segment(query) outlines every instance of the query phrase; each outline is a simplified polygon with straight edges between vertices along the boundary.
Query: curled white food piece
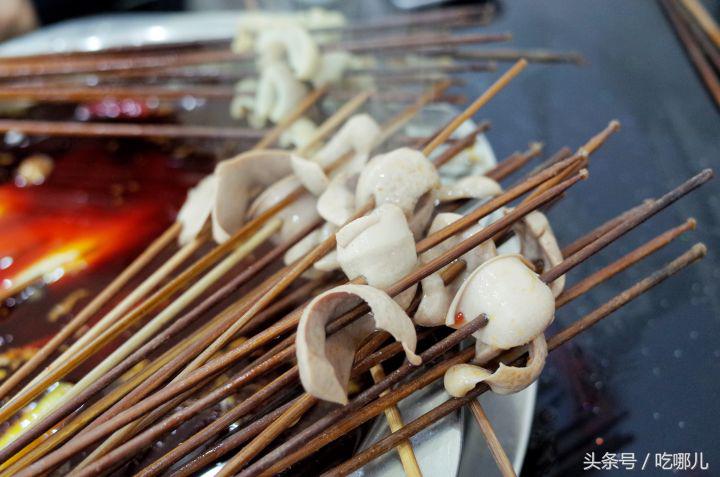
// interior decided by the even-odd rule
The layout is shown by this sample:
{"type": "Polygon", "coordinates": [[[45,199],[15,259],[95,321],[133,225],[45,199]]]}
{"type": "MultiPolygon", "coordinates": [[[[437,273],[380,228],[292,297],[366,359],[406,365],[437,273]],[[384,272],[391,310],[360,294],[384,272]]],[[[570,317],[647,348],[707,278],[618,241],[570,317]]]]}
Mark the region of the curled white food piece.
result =
{"type": "Polygon", "coordinates": [[[357,179],[357,175],[350,175],[342,171],[331,178],[324,192],[318,197],[317,208],[318,213],[324,220],[337,226],[342,226],[352,217],[355,211],[355,200],[354,189],[357,179]]]}
{"type": "Polygon", "coordinates": [[[385,330],[401,343],[408,359],[413,364],[418,365],[422,362],[415,352],[417,338],[413,324],[402,308],[385,293],[371,286],[350,284],[337,287],[323,293],[314,298],[305,308],[298,324],[296,341],[298,366],[302,384],[308,393],[321,399],[342,404],[347,403],[347,387],[356,348],[375,329],[385,330]],[[327,338],[325,328],[330,319],[347,311],[362,300],[370,307],[370,313],[364,316],[327,338]]]}
{"type": "Polygon", "coordinates": [[[478,341],[502,350],[525,344],[543,332],[554,318],[555,302],[552,292],[536,273],[527,266],[522,256],[512,254],[498,256],[480,265],[464,282],[453,299],[446,317],[446,325],[455,327],[461,326],[464,321],[473,319],[483,313],[488,317],[488,325],[473,334],[478,341]]]}
{"type": "Polygon", "coordinates": [[[419,200],[429,192],[436,190],[440,183],[439,176],[434,166],[421,152],[408,148],[400,148],[390,152],[373,157],[362,171],[359,178],[356,190],[356,204],[365,204],[373,197],[377,206],[389,203],[398,206],[409,219],[414,213],[419,200]]]}
{"type": "Polygon", "coordinates": [[[367,114],[357,114],[349,118],[331,139],[318,151],[313,159],[324,168],[328,167],[345,154],[351,151],[355,153],[355,158],[341,170],[353,172],[358,172],[364,165],[370,152],[375,145],[381,133],[380,127],[374,119],[367,114]]]}
{"type": "MultiPolygon", "coordinates": [[[[534,211],[524,217],[521,221],[517,222],[514,226],[515,233],[519,236],[521,247],[521,254],[535,264],[541,262],[540,270],[545,271],[558,265],[563,261],[563,257],[559,245],[547,218],[542,212],[534,211]]],[[[564,290],[566,276],[562,275],[552,282],[550,286],[556,298],[564,290]]]]}
{"type": "MultiPolygon", "coordinates": [[[[279,233],[274,236],[281,243],[286,242],[319,219],[316,209],[316,197],[304,191],[299,197],[276,213],[275,217],[282,219],[282,226],[279,233]]],[[[258,195],[250,207],[247,214],[248,218],[255,218],[277,204],[282,201],[301,186],[300,181],[293,175],[288,175],[275,182],[258,195]]]]}
{"type": "Polygon", "coordinates": [[[296,177],[305,188],[315,196],[322,194],[328,186],[328,179],[323,170],[318,163],[301,157],[296,155],[291,155],[291,166],[296,177]]]}
{"type": "Polygon", "coordinates": [[[262,31],[258,37],[255,45],[259,60],[261,69],[278,61],[286,60],[292,68],[292,72],[297,79],[305,81],[311,79],[316,73],[320,65],[320,51],[315,41],[305,29],[298,26],[288,25],[281,28],[272,28],[262,31]]]}
{"type": "Polygon", "coordinates": [[[262,70],[256,93],[251,123],[256,127],[262,127],[268,119],[273,122],[277,123],[293,110],[308,93],[307,87],[294,77],[287,65],[277,62],[267,66],[262,70]]]}
{"type": "MultiPolygon", "coordinates": [[[[439,286],[442,282],[439,272],[435,272],[421,281],[423,295],[414,319],[417,324],[424,326],[437,326],[445,324],[446,315],[450,305],[451,298],[464,281],[478,266],[497,255],[497,251],[492,239],[482,243],[465,254],[461,258],[466,264],[464,271],[447,286],[439,286]]],[[[427,263],[453,248],[461,241],[479,232],[482,228],[479,224],[475,224],[460,234],[452,236],[421,254],[420,262],[427,263]]],[[[434,234],[463,217],[461,214],[451,213],[440,213],[434,218],[427,235],[434,234]]]]}
{"type": "Polygon", "coordinates": [[[217,166],[214,174],[217,179],[217,193],[215,194],[212,212],[213,226],[213,238],[219,242],[224,242],[245,223],[248,206],[253,197],[280,179],[292,173],[289,153],[281,150],[258,150],[243,153],[231,159],[220,162],[217,166]]]}
{"type": "Polygon", "coordinates": [[[540,334],[531,341],[528,350],[528,360],[525,366],[521,367],[509,366],[501,363],[496,371],[492,372],[482,367],[469,364],[462,364],[454,365],[446,371],[444,378],[444,385],[447,392],[454,397],[463,397],[480,382],[486,382],[495,393],[505,395],[519,392],[527,387],[535,381],[541,373],[545,363],[548,351],[544,335],[540,334]]]}
{"type": "MultiPolygon", "coordinates": [[[[336,229],[332,224],[325,223],[322,227],[316,229],[309,233],[289,249],[288,249],[283,258],[285,265],[290,265],[308,254],[318,245],[325,240],[331,235],[335,233],[336,229]]],[[[333,250],[313,264],[313,269],[306,271],[306,277],[311,278],[320,276],[321,272],[328,272],[339,268],[339,263],[337,263],[336,252],[333,250]]]]}
{"type": "Polygon", "coordinates": [[[495,181],[485,176],[476,175],[464,177],[450,184],[441,186],[438,192],[438,198],[441,202],[445,202],[463,199],[482,199],[494,197],[502,193],[502,187],[495,181]]]}
{"type": "Polygon", "coordinates": [[[184,245],[195,239],[202,229],[212,212],[218,185],[217,177],[213,174],[204,178],[194,187],[188,191],[188,195],[177,216],[177,220],[181,225],[181,230],[178,239],[179,245],[184,245]]]}
{"type": "Polygon", "coordinates": [[[310,119],[306,117],[302,117],[297,120],[285,131],[283,133],[278,141],[281,147],[285,148],[294,147],[299,149],[305,147],[317,131],[317,125],[310,119]]]}
{"type": "Polygon", "coordinates": [[[340,229],[336,234],[337,246],[337,258],[344,273],[351,279],[363,277],[368,284],[381,289],[385,289],[410,272],[416,267],[417,259],[414,239],[403,213],[396,205],[384,204],[374,210],[369,214],[352,221],[340,229]]]}

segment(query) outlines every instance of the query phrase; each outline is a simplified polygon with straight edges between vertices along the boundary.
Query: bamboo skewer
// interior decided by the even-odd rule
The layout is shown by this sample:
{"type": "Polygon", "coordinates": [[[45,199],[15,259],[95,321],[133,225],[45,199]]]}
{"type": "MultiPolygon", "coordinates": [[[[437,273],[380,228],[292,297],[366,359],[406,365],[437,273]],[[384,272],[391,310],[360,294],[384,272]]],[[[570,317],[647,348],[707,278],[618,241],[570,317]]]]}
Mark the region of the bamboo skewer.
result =
{"type": "Polygon", "coordinates": [[[681,3],[693,16],[717,48],[720,48],[720,28],[713,18],[699,0],[682,0],[681,3]]]}
{"type": "MultiPolygon", "coordinates": [[[[697,244],[688,251],[654,273],[648,276],[568,327],[548,340],[548,351],[553,350],[592,326],[630,301],[701,258],[706,254],[705,245],[697,244]]],[[[477,386],[464,397],[450,399],[402,428],[402,430],[393,433],[334,469],[323,474],[323,477],[330,477],[346,475],[396,446],[397,443],[410,437],[444,416],[476,399],[479,395],[488,390],[488,386],[482,383],[477,386]]],[[[514,350],[504,354],[503,362],[510,363],[517,361],[522,355],[514,350]]]]}
{"type": "Polygon", "coordinates": [[[700,25],[693,21],[692,14],[685,8],[678,7],[674,9],[684,21],[685,25],[689,28],[691,34],[695,41],[698,42],[702,51],[708,58],[717,72],[720,72],[720,48],[714,45],[712,41],[705,33],[700,25]]]}
{"type": "Polygon", "coordinates": [[[675,6],[672,2],[665,0],[659,0],[676,32],[678,37],[686,50],[691,60],[710,93],[716,105],[720,107],[720,80],[704,56],[697,44],[693,41],[693,37],[677,11],[675,6]]]}
{"type": "MultiPolygon", "coordinates": [[[[149,298],[139,307],[117,321],[135,302],[147,293],[176,266],[199,247],[204,239],[200,237],[184,247],[180,251],[127,297],[115,309],[115,313],[110,317],[105,317],[94,329],[99,330],[107,325],[109,329],[99,336],[94,331],[87,334],[75,343],[63,356],[68,356],[85,345],[91,338],[96,339],[94,349],[96,349],[162,302],[164,298],[202,272],[235,246],[246,235],[262,225],[265,220],[295,198],[289,197],[284,201],[278,203],[256,219],[249,222],[225,243],[217,247],[194,265],[149,298]]],[[[92,350],[90,347],[85,347],[71,359],[55,360],[61,364],[51,366],[28,386],[0,408],[0,420],[5,419],[16,412],[50,384],[61,377],[89,355],[92,350]]],[[[289,115],[290,118],[298,117],[312,105],[313,101],[302,101],[289,115]]],[[[286,128],[290,126],[291,121],[281,121],[270,133],[274,139],[286,128]]],[[[308,96],[316,102],[322,95],[322,93],[308,96]]]]}
{"type": "MultiPolygon", "coordinates": [[[[472,413],[486,440],[486,442],[495,461],[503,477],[516,477],[516,473],[493,428],[488,418],[481,405],[477,399],[473,399],[469,404],[472,413]]],[[[393,430],[395,433],[397,430],[393,430]]]]}

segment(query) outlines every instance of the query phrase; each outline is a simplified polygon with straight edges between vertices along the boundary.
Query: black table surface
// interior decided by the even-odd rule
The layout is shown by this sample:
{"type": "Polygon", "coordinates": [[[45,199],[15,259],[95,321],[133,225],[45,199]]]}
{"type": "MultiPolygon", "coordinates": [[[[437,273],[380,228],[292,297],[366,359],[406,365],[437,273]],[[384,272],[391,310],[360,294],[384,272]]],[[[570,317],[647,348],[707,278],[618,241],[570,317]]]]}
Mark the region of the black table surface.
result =
{"type": "MultiPolygon", "coordinates": [[[[690,216],[698,220],[698,229],[559,312],[554,327],[564,326],[702,240],[710,251],[705,259],[632,302],[552,356],[542,379],[530,447],[523,469],[523,475],[576,475],[582,472],[585,453],[594,452],[598,460],[606,453],[634,453],[638,469],[649,454],[646,470],[656,476],[655,454],[702,453],[711,475],[720,474],[720,445],[716,444],[720,426],[720,339],[719,261],[717,251],[720,240],[720,181],[716,179],[649,221],[572,272],[568,278],[570,284],[690,216]]],[[[513,31],[515,46],[580,51],[590,63],[584,67],[532,65],[478,115],[494,123],[488,136],[499,157],[525,147],[530,140],[541,140],[550,152],[566,145],[576,148],[615,117],[623,127],[592,159],[590,180],[582,183],[549,213],[558,237],[564,244],[645,198],[656,197],[705,168],[717,166],[720,158],[720,115],[656,1],[548,1],[519,0],[502,3],[500,15],[487,31],[513,31]]],[[[464,93],[474,96],[492,80],[491,75],[475,75],[464,93]]]]}

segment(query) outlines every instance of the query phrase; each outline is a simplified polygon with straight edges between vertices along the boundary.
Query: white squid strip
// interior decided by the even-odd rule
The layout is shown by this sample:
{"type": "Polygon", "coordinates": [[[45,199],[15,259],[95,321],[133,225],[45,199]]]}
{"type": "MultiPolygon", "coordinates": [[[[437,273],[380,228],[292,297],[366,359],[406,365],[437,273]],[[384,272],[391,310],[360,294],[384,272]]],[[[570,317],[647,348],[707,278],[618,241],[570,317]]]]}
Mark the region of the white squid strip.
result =
{"type": "Polygon", "coordinates": [[[324,192],[328,185],[328,179],[323,170],[318,163],[295,155],[291,156],[291,166],[295,175],[303,186],[313,195],[318,196],[324,192]]]}
{"type": "Polygon", "coordinates": [[[234,158],[220,162],[215,169],[215,175],[217,179],[217,192],[215,196],[212,213],[213,225],[213,237],[218,242],[224,242],[245,223],[248,205],[253,195],[284,177],[292,173],[289,153],[281,150],[258,150],[244,153],[239,155],[234,158]]]}
{"type": "Polygon", "coordinates": [[[297,26],[288,25],[280,29],[268,29],[261,32],[256,42],[256,50],[261,62],[261,66],[267,62],[272,62],[286,60],[292,68],[294,76],[301,81],[310,80],[316,73],[320,66],[320,51],[315,41],[305,29],[297,26]]]}
{"type": "Polygon", "coordinates": [[[351,189],[354,185],[356,181],[356,176],[349,176],[346,172],[341,172],[333,177],[329,182],[327,187],[323,193],[318,197],[317,208],[318,213],[324,220],[337,226],[342,226],[352,217],[355,211],[355,197],[354,193],[351,189]]]}
{"type": "Polygon", "coordinates": [[[393,204],[399,207],[408,218],[412,216],[421,197],[438,188],[440,183],[439,176],[434,166],[421,152],[408,148],[400,148],[388,153],[376,156],[370,160],[360,174],[356,190],[356,204],[364,204],[374,197],[376,205],[393,204]]]}
{"type": "Polygon", "coordinates": [[[466,279],[455,296],[446,316],[446,325],[457,326],[463,324],[455,322],[458,315],[469,321],[484,313],[488,318],[488,325],[473,334],[478,341],[500,349],[507,349],[525,344],[544,331],[554,318],[555,300],[551,290],[526,264],[521,255],[499,255],[481,265],[466,279]]]}
{"type": "Polygon", "coordinates": [[[317,398],[342,404],[347,403],[347,387],[356,348],[375,329],[385,330],[401,343],[408,359],[414,365],[421,365],[421,359],[415,353],[417,337],[412,322],[402,308],[385,293],[371,286],[350,284],[337,287],[323,293],[314,298],[305,308],[298,324],[296,341],[298,365],[301,381],[306,391],[317,398]],[[371,312],[326,339],[325,327],[331,318],[351,308],[357,302],[357,298],[367,303],[371,312]]]}
{"type": "Polygon", "coordinates": [[[497,196],[502,193],[502,187],[495,181],[485,176],[468,176],[458,180],[451,184],[442,186],[438,192],[438,198],[441,202],[445,202],[463,199],[483,199],[497,196]]]}
{"type": "Polygon", "coordinates": [[[285,131],[283,133],[278,141],[281,147],[286,148],[294,147],[295,148],[300,149],[306,146],[317,130],[317,126],[313,121],[306,117],[302,117],[297,120],[285,131]]]}
{"type": "Polygon", "coordinates": [[[213,174],[204,178],[194,187],[188,191],[188,195],[177,216],[177,220],[181,225],[181,231],[178,238],[180,245],[184,245],[195,239],[198,235],[211,214],[217,192],[218,184],[217,177],[213,174]]]}
{"type": "Polygon", "coordinates": [[[319,65],[315,72],[311,81],[315,88],[321,87],[341,81],[345,72],[350,66],[352,61],[352,57],[348,52],[340,51],[335,51],[322,54],[319,65]]]}
{"type": "Polygon", "coordinates": [[[390,203],[380,206],[367,215],[353,221],[341,228],[336,234],[337,244],[337,257],[342,269],[349,279],[364,277],[368,284],[381,289],[385,289],[410,272],[415,268],[417,261],[415,242],[402,210],[390,203]]]}
{"type": "Polygon", "coordinates": [[[544,367],[548,351],[544,335],[540,334],[531,341],[528,352],[529,356],[525,367],[508,366],[501,363],[496,371],[492,372],[482,367],[469,364],[462,364],[454,365],[446,371],[444,378],[444,385],[447,392],[454,397],[463,397],[480,382],[486,382],[495,393],[503,395],[516,393],[526,388],[538,378],[544,367]]]}
{"type": "MultiPolygon", "coordinates": [[[[516,234],[520,237],[521,249],[521,254],[534,263],[538,260],[542,261],[544,270],[547,270],[556,266],[563,261],[563,257],[559,245],[546,216],[542,212],[534,211],[524,217],[524,219],[516,223],[514,227],[516,234]]],[[[566,278],[564,274],[552,282],[550,286],[555,297],[559,296],[564,289],[566,278]]]]}

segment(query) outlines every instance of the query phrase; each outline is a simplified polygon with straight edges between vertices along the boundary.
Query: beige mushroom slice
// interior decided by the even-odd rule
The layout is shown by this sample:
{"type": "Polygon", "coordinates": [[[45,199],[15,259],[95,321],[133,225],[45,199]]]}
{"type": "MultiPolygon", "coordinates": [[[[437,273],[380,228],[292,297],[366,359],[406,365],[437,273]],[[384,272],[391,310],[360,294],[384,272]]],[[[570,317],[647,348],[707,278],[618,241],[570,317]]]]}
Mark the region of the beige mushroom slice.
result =
{"type": "Polygon", "coordinates": [[[526,365],[522,367],[508,366],[501,363],[496,371],[492,372],[482,367],[469,364],[461,364],[455,365],[448,369],[444,376],[444,385],[447,392],[454,397],[463,397],[480,382],[486,382],[495,393],[503,395],[516,393],[526,388],[536,380],[543,370],[548,352],[544,335],[540,334],[531,341],[528,350],[529,357],[526,365]]]}
{"type": "Polygon", "coordinates": [[[215,169],[215,175],[217,179],[217,192],[215,196],[212,212],[213,228],[213,238],[219,242],[224,242],[245,223],[248,205],[255,194],[284,177],[292,173],[289,153],[281,150],[258,150],[243,153],[231,159],[220,162],[215,169]]]}
{"type": "Polygon", "coordinates": [[[352,217],[355,211],[355,196],[353,190],[357,180],[357,175],[350,175],[344,171],[331,178],[327,187],[323,193],[318,197],[317,210],[320,216],[325,220],[337,226],[342,226],[352,217]]]}
{"type": "Polygon", "coordinates": [[[266,63],[286,60],[292,68],[292,72],[296,78],[303,81],[310,80],[316,73],[320,65],[320,51],[315,41],[305,29],[298,26],[288,25],[281,28],[273,28],[262,31],[256,41],[255,48],[261,63],[261,68],[265,67],[266,63]]]}
{"type": "Polygon", "coordinates": [[[350,284],[337,287],[323,293],[314,298],[305,308],[298,324],[296,341],[297,359],[301,382],[308,393],[321,399],[342,404],[347,404],[347,386],[356,349],[361,342],[375,329],[385,330],[401,343],[408,359],[414,365],[422,364],[415,352],[417,338],[412,322],[402,308],[385,293],[371,286],[350,284]],[[370,312],[327,339],[325,328],[330,319],[351,308],[362,300],[370,307],[370,312]]]}
{"type": "Polygon", "coordinates": [[[323,170],[318,163],[301,157],[296,155],[291,155],[291,165],[293,172],[302,185],[315,196],[322,194],[328,186],[328,179],[323,170]]]}
{"type": "MultiPolygon", "coordinates": [[[[290,239],[319,219],[316,209],[316,197],[306,192],[274,215],[283,221],[280,232],[274,236],[276,242],[283,243],[290,239]]],[[[289,175],[277,181],[268,187],[257,197],[248,210],[247,217],[253,218],[258,216],[286,198],[301,185],[299,180],[293,175],[289,175]]]]}
{"type": "Polygon", "coordinates": [[[255,102],[251,119],[253,126],[260,127],[264,125],[268,119],[273,122],[277,123],[294,109],[308,93],[308,88],[293,76],[286,64],[276,62],[263,68],[256,92],[255,102]]]}
{"type": "Polygon", "coordinates": [[[514,254],[496,256],[484,263],[468,276],[454,297],[446,317],[446,325],[456,327],[466,320],[471,320],[483,313],[488,317],[488,325],[473,334],[479,342],[501,349],[507,349],[525,344],[543,332],[554,319],[555,301],[552,291],[526,263],[522,256],[514,254]]]}
{"type": "Polygon", "coordinates": [[[421,152],[408,148],[400,148],[390,152],[373,157],[361,172],[356,189],[356,204],[364,204],[374,197],[376,205],[393,204],[397,206],[405,213],[406,217],[412,217],[420,198],[429,192],[438,188],[440,183],[439,176],[434,166],[421,152]]]}
{"type": "Polygon", "coordinates": [[[494,197],[502,193],[502,187],[495,181],[487,177],[486,176],[468,176],[460,179],[453,183],[440,187],[438,194],[438,199],[442,202],[453,201],[463,199],[482,199],[494,197]]]}
{"type": "MultiPolygon", "coordinates": [[[[517,222],[513,229],[520,239],[521,249],[521,254],[533,263],[542,262],[541,269],[546,270],[556,266],[563,261],[563,257],[559,245],[547,218],[542,212],[534,211],[529,214],[521,221],[517,222]]],[[[552,282],[550,286],[555,297],[559,296],[564,289],[566,277],[562,275],[552,282]]]]}
{"type": "MultiPolygon", "coordinates": [[[[458,277],[447,287],[442,284],[443,282],[438,272],[432,274],[421,281],[423,295],[417,311],[414,316],[414,321],[421,326],[437,326],[445,324],[446,316],[452,297],[464,281],[478,266],[497,255],[497,251],[493,240],[487,240],[461,257],[467,264],[462,274],[458,277]]],[[[434,259],[452,248],[461,241],[480,231],[483,227],[477,224],[459,234],[451,237],[420,255],[420,262],[426,263],[434,259]]],[[[428,232],[428,236],[435,233],[463,217],[461,214],[451,213],[440,213],[435,217],[428,232]]]]}
{"type": "Polygon", "coordinates": [[[306,146],[313,137],[317,130],[317,125],[310,119],[306,117],[302,117],[297,120],[283,133],[278,141],[281,147],[286,148],[294,147],[295,148],[300,149],[306,146]]]}
{"type": "Polygon", "coordinates": [[[337,243],[337,257],[343,271],[350,279],[364,277],[368,284],[381,289],[385,289],[413,270],[417,263],[417,258],[414,239],[403,213],[397,206],[385,203],[368,214],[353,221],[338,230],[336,235],[337,243]]]}
{"type": "Polygon", "coordinates": [[[343,155],[351,151],[355,152],[355,157],[349,165],[345,165],[342,170],[353,172],[359,172],[365,164],[370,153],[381,134],[381,128],[374,119],[367,114],[357,114],[349,118],[331,139],[317,153],[313,159],[325,169],[330,166],[343,155]]]}
{"type": "Polygon", "coordinates": [[[211,214],[216,196],[218,184],[217,177],[213,174],[204,178],[194,187],[188,191],[187,197],[177,216],[177,220],[181,225],[181,230],[178,239],[179,244],[183,245],[187,244],[196,238],[204,226],[211,214]]]}

